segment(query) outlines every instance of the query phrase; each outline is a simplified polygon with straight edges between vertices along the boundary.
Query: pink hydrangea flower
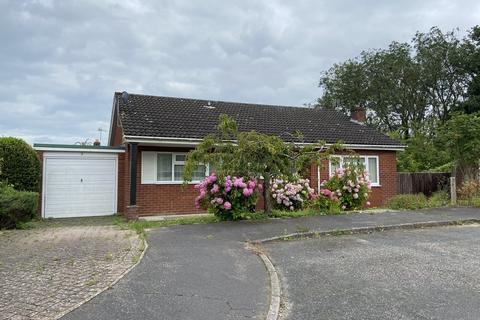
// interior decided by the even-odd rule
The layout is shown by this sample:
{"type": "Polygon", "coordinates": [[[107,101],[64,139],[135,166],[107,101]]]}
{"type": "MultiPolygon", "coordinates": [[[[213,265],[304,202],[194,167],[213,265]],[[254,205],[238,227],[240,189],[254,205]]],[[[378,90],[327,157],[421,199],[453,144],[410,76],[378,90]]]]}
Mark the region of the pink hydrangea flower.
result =
{"type": "Polygon", "coordinates": [[[230,202],[226,201],[223,203],[223,205],[225,210],[230,210],[231,208],[232,207],[230,202]]]}
{"type": "Polygon", "coordinates": [[[247,197],[253,194],[253,189],[245,188],[244,187],[242,194],[243,192],[243,195],[247,197]]]}
{"type": "Polygon", "coordinates": [[[216,184],[214,184],[211,190],[211,193],[218,193],[219,191],[219,186],[216,184]]]}

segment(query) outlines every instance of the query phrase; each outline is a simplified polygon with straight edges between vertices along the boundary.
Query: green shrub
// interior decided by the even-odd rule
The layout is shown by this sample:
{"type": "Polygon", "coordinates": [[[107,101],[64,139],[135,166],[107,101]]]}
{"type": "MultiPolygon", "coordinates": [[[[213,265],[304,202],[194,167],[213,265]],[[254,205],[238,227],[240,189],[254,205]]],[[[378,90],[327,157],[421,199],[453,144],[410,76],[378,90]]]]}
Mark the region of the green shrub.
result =
{"type": "Polygon", "coordinates": [[[40,163],[33,148],[23,140],[21,139],[10,137],[0,137],[0,180],[14,186],[15,190],[26,191],[39,191],[40,171],[40,163]]]}
{"type": "Polygon", "coordinates": [[[342,210],[353,210],[362,208],[371,204],[368,201],[369,195],[371,191],[371,185],[366,171],[363,168],[352,165],[344,169],[339,167],[329,179],[329,180],[322,183],[320,192],[318,196],[321,197],[323,196],[333,200],[338,199],[342,210]]]}
{"type": "Polygon", "coordinates": [[[419,193],[420,194],[400,194],[395,196],[388,201],[387,206],[388,208],[396,210],[402,209],[406,209],[411,210],[425,208],[429,206],[427,197],[423,194],[419,193]]]}
{"type": "Polygon", "coordinates": [[[38,203],[38,193],[25,191],[17,191],[12,187],[0,182],[0,229],[6,229],[17,228],[23,223],[32,219],[36,214],[38,203]]]}
{"type": "MultiPolygon", "coordinates": [[[[328,189],[322,189],[320,193],[314,200],[311,206],[314,209],[329,215],[340,214],[341,212],[341,204],[340,200],[336,197],[333,197],[325,195],[325,194],[328,189]]],[[[331,193],[327,193],[328,195],[332,195],[333,193],[329,192],[331,193]]]]}
{"type": "Polygon", "coordinates": [[[450,197],[447,191],[437,191],[432,194],[428,199],[428,206],[431,207],[442,207],[448,205],[450,201],[450,197]]]}
{"type": "Polygon", "coordinates": [[[290,181],[285,178],[279,178],[271,180],[271,194],[274,208],[280,210],[291,210],[289,211],[300,210],[306,208],[311,200],[315,198],[315,193],[314,189],[310,187],[310,183],[309,179],[303,179],[298,177],[290,181]]]}
{"type": "Polygon", "coordinates": [[[208,211],[213,213],[222,220],[236,220],[249,218],[255,210],[255,206],[259,195],[259,188],[256,179],[250,179],[242,177],[233,177],[229,176],[222,178],[217,177],[216,173],[213,173],[194,187],[200,192],[195,200],[196,206],[200,208],[208,209],[208,211]]]}

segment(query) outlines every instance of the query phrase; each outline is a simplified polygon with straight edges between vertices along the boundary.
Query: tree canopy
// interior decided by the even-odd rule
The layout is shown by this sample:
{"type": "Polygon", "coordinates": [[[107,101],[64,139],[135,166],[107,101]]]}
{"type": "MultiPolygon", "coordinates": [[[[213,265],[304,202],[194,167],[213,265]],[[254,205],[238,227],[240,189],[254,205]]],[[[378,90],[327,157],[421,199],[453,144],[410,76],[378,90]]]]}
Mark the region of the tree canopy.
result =
{"type": "Polygon", "coordinates": [[[437,27],[431,28],[428,33],[417,32],[409,43],[392,42],[388,48],[364,51],[359,56],[334,65],[322,75],[319,85],[323,90],[323,95],[318,100],[317,107],[334,108],[348,113],[360,105],[367,109],[367,124],[391,136],[402,140],[406,145],[406,151],[398,157],[398,168],[402,171],[434,170],[454,161],[455,157],[452,150],[446,151],[435,143],[441,127],[451,118],[454,112],[473,113],[480,110],[480,80],[478,76],[480,69],[480,27],[473,27],[467,37],[460,39],[455,31],[443,32],[437,27]]]}
{"type": "Polygon", "coordinates": [[[451,154],[454,160],[457,165],[457,169],[461,171],[461,177],[465,177],[466,180],[477,178],[480,161],[480,113],[469,114],[461,113],[455,113],[444,125],[439,128],[438,137],[437,136],[438,149],[442,148],[451,154]]]}
{"type": "Polygon", "coordinates": [[[272,177],[283,177],[290,178],[310,164],[319,162],[336,150],[341,149],[341,145],[337,144],[327,147],[324,141],[313,144],[303,144],[301,133],[292,134],[296,142],[287,142],[276,136],[267,135],[253,131],[247,132],[239,132],[235,120],[223,114],[219,116],[218,133],[206,136],[201,143],[187,155],[184,171],[184,178],[186,182],[191,181],[197,165],[204,163],[210,164],[215,170],[218,176],[234,175],[255,178],[264,180],[264,195],[265,211],[270,212],[269,182],[272,177]]]}

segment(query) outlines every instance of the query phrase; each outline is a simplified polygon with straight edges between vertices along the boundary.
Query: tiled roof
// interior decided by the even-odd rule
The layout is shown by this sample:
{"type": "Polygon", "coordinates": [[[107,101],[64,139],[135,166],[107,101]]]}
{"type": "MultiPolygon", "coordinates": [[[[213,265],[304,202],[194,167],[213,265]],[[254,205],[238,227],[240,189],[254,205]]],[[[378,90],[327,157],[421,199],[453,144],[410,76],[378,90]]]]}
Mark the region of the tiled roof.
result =
{"type": "Polygon", "coordinates": [[[327,109],[240,103],[179,98],[133,94],[128,94],[128,102],[124,103],[121,93],[116,92],[114,99],[118,100],[119,113],[125,136],[159,137],[166,138],[204,138],[207,134],[216,132],[216,127],[220,114],[227,114],[235,119],[240,131],[247,131],[254,130],[261,133],[278,136],[287,141],[299,141],[291,135],[297,131],[302,133],[304,137],[304,142],[316,142],[322,139],[328,143],[334,143],[340,140],[347,144],[397,146],[401,144],[374,129],[351,120],[348,116],[336,111],[327,109]]]}

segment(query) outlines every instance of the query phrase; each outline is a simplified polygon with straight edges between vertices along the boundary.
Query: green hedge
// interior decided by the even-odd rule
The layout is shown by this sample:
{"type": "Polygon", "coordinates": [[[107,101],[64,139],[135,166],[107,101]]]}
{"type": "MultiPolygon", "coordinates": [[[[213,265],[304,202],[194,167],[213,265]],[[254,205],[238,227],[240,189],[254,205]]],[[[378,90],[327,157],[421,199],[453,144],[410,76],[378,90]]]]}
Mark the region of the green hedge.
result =
{"type": "Polygon", "coordinates": [[[37,211],[38,201],[38,193],[25,191],[17,191],[10,186],[0,183],[0,229],[5,229],[18,228],[22,222],[26,222],[35,217],[37,211]]]}
{"type": "Polygon", "coordinates": [[[33,148],[28,144],[24,140],[12,137],[0,137],[0,181],[13,185],[16,190],[25,191],[39,192],[40,170],[40,163],[33,148]]]}

